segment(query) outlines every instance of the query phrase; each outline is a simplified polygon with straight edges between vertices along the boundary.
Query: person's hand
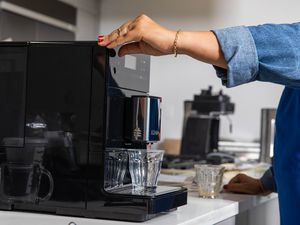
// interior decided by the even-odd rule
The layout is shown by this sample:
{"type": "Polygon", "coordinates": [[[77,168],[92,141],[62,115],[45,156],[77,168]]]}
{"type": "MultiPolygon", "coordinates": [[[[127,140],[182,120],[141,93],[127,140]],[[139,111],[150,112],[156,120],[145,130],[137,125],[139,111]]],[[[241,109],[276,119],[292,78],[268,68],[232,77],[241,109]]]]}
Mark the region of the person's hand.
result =
{"type": "Polygon", "coordinates": [[[239,174],[237,175],[229,181],[229,183],[223,187],[224,191],[227,192],[243,193],[248,194],[260,194],[265,195],[271,193],[269,192],[264,190],[264,189],[259,179],[256,179],[248,176],[244,174],[239,174]]]}
{"type": "Polygon", "coordinates": [[[114,48],[118,46],[123,45],[119,51],[119,56],[123,56],[127,54],[145,54],[159,56],[173,53],[173,46],[176,32],[165,28],[156,23],[146,15],[141,15],[133,20],[127,22],[117,29],[108,35],[98,37],[98,44],[101,46],[105,46],[108,48],[114,48]]]}

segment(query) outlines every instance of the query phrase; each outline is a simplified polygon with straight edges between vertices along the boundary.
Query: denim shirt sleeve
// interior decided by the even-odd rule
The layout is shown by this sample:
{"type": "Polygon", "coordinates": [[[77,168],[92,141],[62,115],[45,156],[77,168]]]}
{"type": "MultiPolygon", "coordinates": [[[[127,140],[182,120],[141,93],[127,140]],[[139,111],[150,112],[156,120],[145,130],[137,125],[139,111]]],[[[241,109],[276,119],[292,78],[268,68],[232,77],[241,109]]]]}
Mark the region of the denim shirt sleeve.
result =
{"type": "Polygon", "coordinates": [[[272,167],[266,171],[260,179],[261,182],[263,186],[264,190],[269,191],[276,192],[277,190],[276,184],[274,178],[273,174],[272,167]]]}
{"type": "Polygon", "coordinates": [[[228,87],[232,87],[257,80],[262,81],[276,83],[288,86],[300,87],[300,23],[295,23],[293,24],[267,24],[256,26],[244,26],[234,27],[216,30],[213,30],[218,40],[228,66],[227,70],[217,67],[215,67],[217,74],[221,79],[224,85],[228,87]]]}

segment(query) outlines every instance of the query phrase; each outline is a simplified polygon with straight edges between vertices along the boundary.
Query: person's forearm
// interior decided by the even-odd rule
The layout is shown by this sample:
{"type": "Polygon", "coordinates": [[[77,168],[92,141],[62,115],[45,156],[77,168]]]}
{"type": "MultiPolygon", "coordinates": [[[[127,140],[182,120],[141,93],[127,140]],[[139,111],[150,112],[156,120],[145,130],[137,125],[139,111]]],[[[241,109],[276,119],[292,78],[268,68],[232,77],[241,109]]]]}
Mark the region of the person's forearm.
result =
{"type": "Polygon", "coordinates": [[[177,45],[178,47],[178,53],[186,54],[194,58],[207,63],[223,68],[227,69],[227,63],[224,57],[217,39],[213,32],[195,32],[181,31],[178,37],[177,45]]]}

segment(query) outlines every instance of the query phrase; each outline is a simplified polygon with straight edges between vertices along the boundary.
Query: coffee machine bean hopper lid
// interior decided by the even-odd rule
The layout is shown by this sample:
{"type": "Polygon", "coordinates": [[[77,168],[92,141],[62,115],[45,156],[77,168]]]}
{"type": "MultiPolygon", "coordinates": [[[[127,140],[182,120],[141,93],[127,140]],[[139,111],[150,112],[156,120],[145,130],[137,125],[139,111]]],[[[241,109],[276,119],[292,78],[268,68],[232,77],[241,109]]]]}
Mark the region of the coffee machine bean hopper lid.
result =
{"type": "Polygon", "coordinates": [[[232,114],[234,111],[234,103],[230,102],[230,97],[227,95],[223,94],[223,92],[221,89],[218,94],[213,94],[212,91],[212,86],[209,86],[207,90],[201,90],[201,91],[200,95],[195,95],[192,104],[192,109],[196,111],[197,111],[198,114],[207,114],[207,115],[216,113],[217,114],[232,114]]]}

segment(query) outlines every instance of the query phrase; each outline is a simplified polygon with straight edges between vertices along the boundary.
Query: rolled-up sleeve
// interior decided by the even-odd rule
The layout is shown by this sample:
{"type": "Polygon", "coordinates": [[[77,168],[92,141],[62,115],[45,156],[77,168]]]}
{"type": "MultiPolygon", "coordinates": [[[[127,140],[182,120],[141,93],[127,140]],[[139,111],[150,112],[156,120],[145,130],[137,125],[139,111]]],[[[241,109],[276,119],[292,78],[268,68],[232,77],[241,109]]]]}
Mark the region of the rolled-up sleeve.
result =
{"type": "Polygon", "coordinates": [[[244,26],[238,26],[240,27],[235,27],[217,30],[213,30],[218,40],[226,61],[227,63],[227,70],[217,67],[215,67],[217,74],[221,79],[223,84],[228,87],[232,87],[246,83],[250,82],[256,79],[256,76],[258,72],[258,58],[254,41],[252,36],[248,28],[244,26]]]}
{"type": "Polygon", "coordinates": [[[222,51],[227,62],[227,70],[217,67],[215,67],[217,74],[221,79],[224,85],[228,87],[232,87],[256,80],[281,84],[287,86],[300,87],[300,23],[295,23],[293,24],[267,24],[255,26],[241,26],[222,29],[217,30],[213,30],[219,42],[222,51]]]}
{"type": "Polygon", "coordinates": [[[277,192],[277,189],[273,173],[273,171],[272,167],[266,171],[260,179],[261,182],[265,191],[268,191],[277,192]]]}

